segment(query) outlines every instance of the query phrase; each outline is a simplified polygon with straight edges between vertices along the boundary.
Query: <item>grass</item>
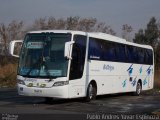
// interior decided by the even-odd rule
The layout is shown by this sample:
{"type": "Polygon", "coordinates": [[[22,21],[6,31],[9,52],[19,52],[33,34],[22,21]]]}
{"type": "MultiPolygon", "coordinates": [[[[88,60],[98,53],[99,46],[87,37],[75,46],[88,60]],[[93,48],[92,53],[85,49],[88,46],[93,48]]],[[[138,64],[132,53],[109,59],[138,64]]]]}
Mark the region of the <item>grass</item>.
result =
{"type": "Polygon", "coordinates": [[[17,68],[17,64],[12,63],[8,63],[8,64],[2,66],[1,64],[0,69],[0,87],[8,87],[12,88],[16,86],[16,80],[17,68]]]}
{"type": "Polygon", "coordinates": [[[160,89],[160,69],[155,71],[155,75],[154,88],[156,88],[160,89]]]}

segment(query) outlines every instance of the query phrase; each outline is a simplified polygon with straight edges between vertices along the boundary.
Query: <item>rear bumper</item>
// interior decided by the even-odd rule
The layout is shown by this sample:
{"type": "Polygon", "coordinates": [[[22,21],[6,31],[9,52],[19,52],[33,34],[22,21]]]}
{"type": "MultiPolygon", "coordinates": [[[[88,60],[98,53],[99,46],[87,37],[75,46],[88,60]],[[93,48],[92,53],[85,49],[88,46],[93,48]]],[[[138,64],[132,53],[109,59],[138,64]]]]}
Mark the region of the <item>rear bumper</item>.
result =
{"type": "Polygon", "coordinates": [[[60,86],[53,87],[49,88],[44,88],[32,87],[28,87],[24,85],[18,84],[17,87],[19,96],[20,95],[26,96],[30,96],[45,97],[49,97],[62,98],[66,98],[70,97],[68,95],[68,85],[60,86]]]}

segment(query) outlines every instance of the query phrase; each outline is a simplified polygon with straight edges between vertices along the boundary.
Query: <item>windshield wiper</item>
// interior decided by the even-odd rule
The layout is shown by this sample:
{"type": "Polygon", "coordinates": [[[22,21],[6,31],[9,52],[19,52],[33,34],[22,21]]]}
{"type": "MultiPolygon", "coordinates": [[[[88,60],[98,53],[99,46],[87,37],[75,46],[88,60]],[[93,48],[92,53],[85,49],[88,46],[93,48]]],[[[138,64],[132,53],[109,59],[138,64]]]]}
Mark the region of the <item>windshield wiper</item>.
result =
{"type": "MultiPolygon", "coordinates": [[[[26,75],[22,75],[20,76],[31,78],[41,78],[48,79],[50,77],[50,79],[55,79],[59,77],[60,77],[62,76],[41,76],[37,75],[37,76],[26,75]]],[[[49,81],[50,83],[50,80],[49,81]]]]}

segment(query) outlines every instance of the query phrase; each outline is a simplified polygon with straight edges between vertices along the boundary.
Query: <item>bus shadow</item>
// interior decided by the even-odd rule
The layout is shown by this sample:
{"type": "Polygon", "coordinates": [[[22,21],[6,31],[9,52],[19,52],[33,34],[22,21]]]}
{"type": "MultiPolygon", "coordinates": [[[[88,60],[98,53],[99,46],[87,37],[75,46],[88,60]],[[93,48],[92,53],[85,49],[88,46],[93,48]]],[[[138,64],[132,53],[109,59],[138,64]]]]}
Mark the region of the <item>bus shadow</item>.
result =
{"type": "Polygon", "coordinates": [[[77,102],[75,103],[82,103],[91,104],[97,101],[102,101],[108,99],[106,100],[112,99],[124,97],[129,97],[130,95],[130,97],[134,95],[131,93],[116,93],[118,94],[113,94],[101,95],[97,96],[95,100],[92,100],[89,102],[86,101],[85,98],[80,98],[66,99],[52,99],[54,100],[50,101],[49,102],[44,100],[42,103],[43,104],[51,104],[49,105],[58,104],[73,103],[77,102]]]}

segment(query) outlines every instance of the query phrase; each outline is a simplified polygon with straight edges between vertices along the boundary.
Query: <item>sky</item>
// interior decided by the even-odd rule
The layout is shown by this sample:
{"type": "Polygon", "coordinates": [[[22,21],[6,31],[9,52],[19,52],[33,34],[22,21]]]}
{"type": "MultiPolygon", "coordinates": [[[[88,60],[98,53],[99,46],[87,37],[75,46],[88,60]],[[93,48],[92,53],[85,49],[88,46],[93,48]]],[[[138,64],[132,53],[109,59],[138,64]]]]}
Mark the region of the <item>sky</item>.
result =
{"type": "Polygon", "coordinates": [[[78,16],[83,18],[87,17],[88,18],[95,18],[100,22],[105,22],[108,26],[109,24],[118,35],[116,36],[121,36],[121,31],[123,23],[124,24],[128,24],[132,26],[133,28],[133,32],[137,32],[140,28],[145,28],[151,17],[156,17],[159,21],[160,19],[160,0],[0,0],[0,23],[6,23],[6,24],[12,21],[13,20],[23,20],[25,24],[29,24],[33,22],[35,19],[52,16],[56,18],[65,18],[71,16],[78,16]]]}

